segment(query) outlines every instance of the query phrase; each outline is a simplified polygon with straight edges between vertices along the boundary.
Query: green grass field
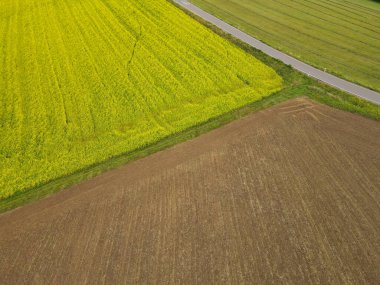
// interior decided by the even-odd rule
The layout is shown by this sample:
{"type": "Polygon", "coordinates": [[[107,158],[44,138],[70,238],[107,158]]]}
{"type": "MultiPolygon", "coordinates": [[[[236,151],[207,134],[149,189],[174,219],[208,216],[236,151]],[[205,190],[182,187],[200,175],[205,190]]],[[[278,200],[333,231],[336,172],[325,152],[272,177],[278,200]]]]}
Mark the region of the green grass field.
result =
{"type": "Polygon", "coordinates": [[[319,68],[338,75],[349,80],[380,91],[380,2],[365,0],[296,0],[292,1],[286,0],[190,0],[195,4],[235,26],[272,46],[298,58],[319,68]]]}
{"type": "Polygon", "coordinates": [[[215,117],[270,95],[283,87],[283,81],[274,70],[230,42],[214,33],[165,0],[50,0],[45,1],[27,0],[2,0],[0,6],[0,200],[36,187],[121,154],[132,152],[215,117]]]}

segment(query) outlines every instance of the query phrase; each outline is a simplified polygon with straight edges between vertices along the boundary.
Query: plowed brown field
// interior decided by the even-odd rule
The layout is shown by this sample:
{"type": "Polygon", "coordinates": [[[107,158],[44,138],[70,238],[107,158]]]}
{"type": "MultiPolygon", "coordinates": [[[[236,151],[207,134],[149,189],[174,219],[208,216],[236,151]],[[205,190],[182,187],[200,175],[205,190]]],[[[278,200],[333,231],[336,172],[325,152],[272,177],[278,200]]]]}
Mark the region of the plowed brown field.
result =
{"type": "Polygon", "coordinates": [[[7,213],[0,215],[0,284],[33,283],[37,284],[156,283],[208,284],[213,283],[290,284],[380,284],[380,123],[365,118],[317,104],[305,99],[296,99],[249,116],[187,142],[109,172],[52,196],[7,213]]]}

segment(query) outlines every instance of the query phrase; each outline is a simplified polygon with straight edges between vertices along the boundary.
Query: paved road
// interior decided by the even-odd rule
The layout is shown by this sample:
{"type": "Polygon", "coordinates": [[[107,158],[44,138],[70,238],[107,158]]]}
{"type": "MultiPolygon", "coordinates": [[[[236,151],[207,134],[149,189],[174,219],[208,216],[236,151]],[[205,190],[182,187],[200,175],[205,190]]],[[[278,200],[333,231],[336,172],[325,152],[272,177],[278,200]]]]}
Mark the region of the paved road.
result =
{"type": "Polygon", "coordinates": [[[374,91],[345,80],[315,68],[299,60],[277,50],[269,46],[247,34],[232,26],[217,18],[185,0],[175,0],[178,4],[228,33],[248,44],[255,48],[260,50],[272,57],[280,60],[286,64],[290,65],[294,68],[310,76],[339,89],[372,102],[380,105],[380,93],[374,91]]]}

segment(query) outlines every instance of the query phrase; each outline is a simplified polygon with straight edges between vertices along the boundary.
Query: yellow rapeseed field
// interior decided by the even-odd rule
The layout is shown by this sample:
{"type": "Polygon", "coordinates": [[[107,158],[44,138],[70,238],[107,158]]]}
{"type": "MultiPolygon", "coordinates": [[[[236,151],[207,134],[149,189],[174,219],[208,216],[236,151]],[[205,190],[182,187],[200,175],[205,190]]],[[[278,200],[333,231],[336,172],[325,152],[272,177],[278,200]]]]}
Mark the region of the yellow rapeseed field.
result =
{"type": "Polygon", "coordinates": [[[219,115],[260,99],[282,89],[282,79],[270,68],[205,27],[165,0],[1,0],[0,5],[0,199],[8,198],[17,192],[22,192],[90,165],[153,143],[169,135],[179,132],[219,115]]]}

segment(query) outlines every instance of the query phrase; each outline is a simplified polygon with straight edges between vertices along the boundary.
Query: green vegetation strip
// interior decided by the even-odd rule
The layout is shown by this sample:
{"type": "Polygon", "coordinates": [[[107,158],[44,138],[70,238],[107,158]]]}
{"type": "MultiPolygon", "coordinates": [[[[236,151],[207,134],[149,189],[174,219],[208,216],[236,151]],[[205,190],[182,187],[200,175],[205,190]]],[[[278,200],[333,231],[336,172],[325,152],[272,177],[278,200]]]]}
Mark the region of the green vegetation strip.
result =
{"type": "Polygon", "coordinates": [[[296,0],[292,1],[284,0],[190,0],[196,5],[268,44],[301,60],[331,73],[376,90],[380,91],[380,4],[374,1],[360,0],[324,0],[320,1],[312,0],[296,0]]]}
{"type": "MultiPolygon", "coordinates": [[[[12,209],[23,204],[40,198],[94,176],[107,170],[114,168],[132,160],[143,157],[173,145],[187,140],[239,118],[256,111],[297,96],[307,96],[312,99],[316,100],[341,109],[361,114],[374,119],[380,119],[380,107],[344,93],[327,86],[307,77],[278,61],[271,58],[234,38],[225,34],[217,28],[186,12],[198,21],[209,28],[208,33],[212,30],[229,42],[228,46],[234,45],[249,54],[253,56],[272,68],[283,80],[283,88],[269,96],[264,96],[259,100],[254,100],[239,107],[233,108],[215,116],[211,116],[202,122],[193,125],[181,131],[178,131],[141,146],[133,150],[111,155],[105,159],[93,163],[67,174],[51,180],[18,192],[10,197],[0,200],[0,212],[12,209]]],[[[182,19],[186,17],[176,9],[177,17],[182,19]]],[[[197,27],[199,27],[195,21],[191,23],[197,27]]],[[[218,38],[213,34],[212,38],[218,38]]]]}

